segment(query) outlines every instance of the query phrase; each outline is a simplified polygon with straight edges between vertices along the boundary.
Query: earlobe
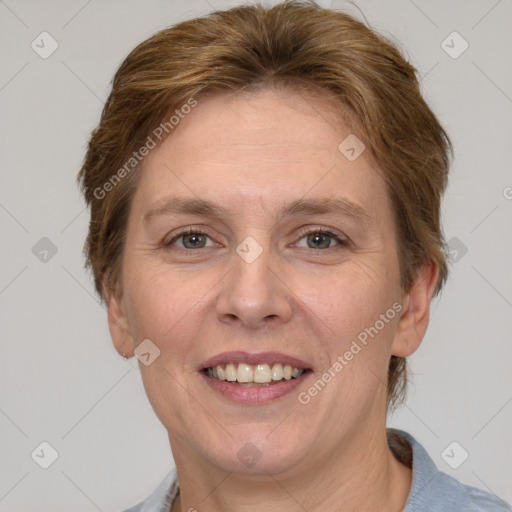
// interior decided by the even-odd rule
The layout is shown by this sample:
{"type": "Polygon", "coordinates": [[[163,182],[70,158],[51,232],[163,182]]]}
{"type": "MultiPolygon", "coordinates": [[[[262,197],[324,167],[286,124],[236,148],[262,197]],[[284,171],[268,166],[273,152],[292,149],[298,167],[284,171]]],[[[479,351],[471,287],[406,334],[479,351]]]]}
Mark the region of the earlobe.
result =
{"type": "Polygon", "coordinates": [[[439,276],[439,268],[435,263],[429,262],[421,268],[412,287],[403,299],[403,309],[392,348],[392,354],[401,357],[407,357],[417,350],[425,334],[429,322],[430,306],[437,284],[439,276]]]}
{"type": "Polygon", "coordinates": [[[132,357],[134,349],[133,339],[130,333],[129,324],[126,316],[122,293],[115,293],[108,287],[107,278],[104,278],[103,283],[104,296],[107,308],[109,329],[114,347],[119,354],[128,357],[132,357]]]}

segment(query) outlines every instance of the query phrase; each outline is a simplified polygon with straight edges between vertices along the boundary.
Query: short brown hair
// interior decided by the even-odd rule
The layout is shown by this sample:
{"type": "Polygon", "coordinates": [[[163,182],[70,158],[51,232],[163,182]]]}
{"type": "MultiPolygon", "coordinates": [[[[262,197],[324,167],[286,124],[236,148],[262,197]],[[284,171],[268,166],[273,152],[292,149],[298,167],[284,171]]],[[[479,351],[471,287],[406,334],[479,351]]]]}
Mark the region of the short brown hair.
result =
{"type": "MultiPolygon", "coordinates": [[[[157,33],[137,46],[126,58],[117,71],[98,126],[92,133],[78,180],[92,213],[85,247],[86,265],[92,269],[96,288],[102,298],[121,287],[120,273],[128,214],[137,176],[136,164],[132,173],[125,164],[161,122],[192,99],[198,100],[205,94],[286,86],[313,94],[321,92],[336,100],[350,122],[351,129],[366,145],[386,180],[396,219],[402,287],[409,290],[421,265],[431,261],[440,271],[436,292],[440,290],[447,276],[447,266],[440,220],[440,201],[446,185],[452,144],[436,117],[422,97],[415,68],[405,59],[394,44],[347,14],[319,7],[313,2],[290,1],[268,8],[258,4],[237,7],[180,23],[157,33]]],[[[403,396],[406,380],[405,358],[392,356],[389,367],[388,392],[390,405],[403,396]]]]}

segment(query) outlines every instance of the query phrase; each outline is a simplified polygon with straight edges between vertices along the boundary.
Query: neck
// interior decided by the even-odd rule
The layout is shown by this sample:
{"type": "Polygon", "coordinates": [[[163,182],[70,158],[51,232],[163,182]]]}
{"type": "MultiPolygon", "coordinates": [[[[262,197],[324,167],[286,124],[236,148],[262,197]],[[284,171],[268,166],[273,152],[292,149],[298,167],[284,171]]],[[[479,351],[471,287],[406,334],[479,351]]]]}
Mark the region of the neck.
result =
{"type": "Polygon", "coordinates": [[[171,512],[186,512],[199,510],[203,512],[255,512],[263,510],[278,510],[282,512],[297,512],[301,511],[316,512],[331,510],[341,512],[372,511],[381,512],[402,510],[405,505],[411,484],[412,473],[410,469],[396,460],[388,447],[385,428],[370,432],[359,432],[336,450],[329,453],[329,457],[303,464],[303,469],[297,468],[284,474],[271,474],[266,472],[255,477],[222,471],[210,465],[205,465],[204,460],[195,460],[193,454],[180,450],[173,450],[180,484],[180,494],[171,512]]]}

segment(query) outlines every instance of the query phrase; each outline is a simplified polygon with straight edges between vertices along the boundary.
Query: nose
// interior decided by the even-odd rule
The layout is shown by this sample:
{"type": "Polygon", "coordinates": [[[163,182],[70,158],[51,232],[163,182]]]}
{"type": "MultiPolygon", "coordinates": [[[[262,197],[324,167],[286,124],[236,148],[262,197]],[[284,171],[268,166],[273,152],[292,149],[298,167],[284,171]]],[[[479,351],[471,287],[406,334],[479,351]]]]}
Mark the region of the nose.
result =
{"type": "Polygon", "coordinates": [[[246,260],[237,253],[232,254],[232,269],[222,281],[222,288],[218,297],[216,309],[219,320],[224,323],[239,324],[249,329],[257,329],[272,324],[279,324],[288,322],[292,315],[292,293],[279,271],[279,264],[266,248],[254,261],[246,260]]]}

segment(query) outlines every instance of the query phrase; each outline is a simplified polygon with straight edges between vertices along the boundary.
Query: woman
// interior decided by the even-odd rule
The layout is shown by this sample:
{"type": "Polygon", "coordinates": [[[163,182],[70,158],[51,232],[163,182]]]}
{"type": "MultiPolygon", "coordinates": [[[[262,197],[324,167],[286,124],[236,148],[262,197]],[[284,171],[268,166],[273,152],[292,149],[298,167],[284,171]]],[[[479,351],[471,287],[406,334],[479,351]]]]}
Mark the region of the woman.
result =
{"type": "Polygon", "coordinates": [[[130,511],[341,511],[512,510],[505,502],[439,472],[420,444],[405,432],[385,429],[387,409],[400,401],[406,385],[406,358],[418,348],[428,326],[430,302],[448,277],[440,221],[440,200],[446,185],[451,150],[449,139],[420,94],[415,70],[388,41],[347,15],[299,2],[288,2],[269,8],[254,5],[219,12],[161,31],[134,49],[118,70],[99,125],[93,133],[79,178],[92,214],[86,256],[94,275],[97,290],[107,304],[112,340],[120,355],[138,357],[145,389],[154,411],[167,430],[176,467],[147,500],[130,511]]]}

